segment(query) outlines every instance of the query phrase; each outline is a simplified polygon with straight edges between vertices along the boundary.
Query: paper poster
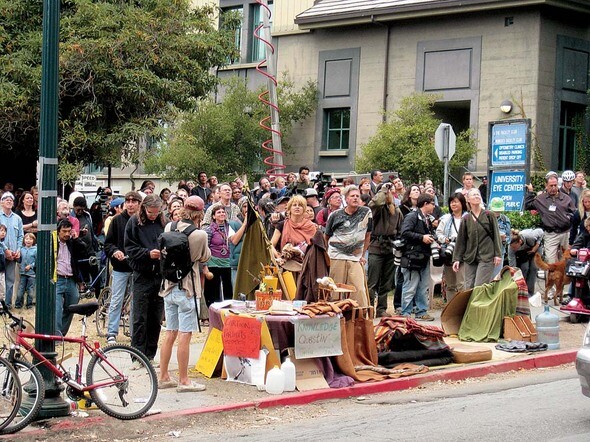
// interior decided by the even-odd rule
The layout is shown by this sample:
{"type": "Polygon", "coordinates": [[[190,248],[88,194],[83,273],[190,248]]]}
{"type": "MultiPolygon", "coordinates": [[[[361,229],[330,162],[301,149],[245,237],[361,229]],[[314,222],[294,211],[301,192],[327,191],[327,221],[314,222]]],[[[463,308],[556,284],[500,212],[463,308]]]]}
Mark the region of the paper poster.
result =
{"type": "Polygon", "coordinates": [[[219,329],[212,328],[200,356],[195,368],[204,375],[210,379],[213,375],[223,351],[222,333],[219,329]]]}
{"type": "Polygon", "coordinates": [[[230,316],[225,321],[222,336],[224,353],[228,356],[233,356],[245,358],[258,358],[260,349],[261,333],[261,321],[256,318],[251,318],[240,316],[230,316]]]}
{"type": "Polygon", "coordinates": [[[224,355],[224,364],[227,375],[227,381],[243,383],[251,385],[264,385],[266,371],[265,367],[266,363],[266,351],[262,350],[259,350],[259,358],[247,358],[224,355]]]}
{"type": "Polygon", "coordinates": [[[317,318],[299,318],[294,321],[295,337],[295,357],[299,359],[342,355],[341,339],[340,318],[336,316],[335,317],[317,318]]]}

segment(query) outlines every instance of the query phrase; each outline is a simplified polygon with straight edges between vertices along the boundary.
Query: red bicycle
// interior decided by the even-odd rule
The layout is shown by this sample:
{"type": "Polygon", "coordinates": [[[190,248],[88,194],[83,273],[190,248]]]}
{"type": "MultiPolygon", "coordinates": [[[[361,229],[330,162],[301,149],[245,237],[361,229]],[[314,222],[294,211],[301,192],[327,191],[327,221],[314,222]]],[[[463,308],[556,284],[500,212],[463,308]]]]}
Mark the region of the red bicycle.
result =
{"type": "Polygon", "coordinates": [[[23,399],[28,405],[21,408],[20,413],[12,423],[0,432],[9,433],[19,431],[35,419],[38,414],[44,398],[45,386],[42,376],[36,366],[41,364],[48,368],[60,382],[66,385],[66,394],[73,401],[87,399],[86,392],[101,411],[113,417],[126,420],[139,418],[149,411],[157,397],[157,375],[152,365],[145,355],[135,348],[121,344],[102,347],[98,341],[89,342],[86,335],[86,318],[94,314],[100,305],[95,301],[69,306],[70,313],[82,315],[82,329],[80,337],[72,337],[40,334],[27,331],[25,322],[11,313],[2,300],[1,316],[11,319],[6,328],[6,335],[11,343],[8,359],[19,372],[23,390],[23,399]],[[78,359],[75,368],[67,369],[63,366],[63,361],[55,365],[36,350],[31,340],[35,339],[60,343],[74,343],[79,345],[78,359]],[[85,352],[92,356],[87,365],[85,379],[83,375],[85,352]],[[31,364],[27,355],[32,355],[35,364],[31,364]]]}

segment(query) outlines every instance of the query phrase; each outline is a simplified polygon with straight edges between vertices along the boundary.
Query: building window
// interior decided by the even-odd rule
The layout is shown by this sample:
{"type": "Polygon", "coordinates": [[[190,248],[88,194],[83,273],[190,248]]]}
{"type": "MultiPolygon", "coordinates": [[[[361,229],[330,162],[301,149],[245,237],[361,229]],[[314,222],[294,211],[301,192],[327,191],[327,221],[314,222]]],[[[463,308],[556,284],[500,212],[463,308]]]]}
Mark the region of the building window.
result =
{"type": "Polygon", "coordinates": [[[234,43],[236,49],[238,53],[235,57],[229,60],[229,64],[237,64],[241,62],[241,55],[242,37],[244,18],[244,13],[243,7],[236,7],[232,8],[222,8],[223,13],[235,12],[239,14],[241,18],[241,23],[239,27],[235,30],[234,43]]]}
{"type": "Polygon", "coordinates": [[[577,149],[576,131],[584,123],[585,106],[578,104],[566,102],[562,102],[561,107],[559,129],[559,159],[558,170],[572,169],[576,169],[577,155],[577,149]]]}
{"type": "MultiPolygon", "coordinates": [[[[250,62],[257,62],[263,60],[265,57],[265,43],[255,37],[254,34],[255,29],[264,22],[264,14],[266,14],[266,10],[259,4],[251,5],[252,11],[252,23],[249,32],[249,37],[251,37],[251,53],[250,62]]],[[[268,2],[268,6],[271,12],[270,25],[272,30],[272,20],[274,12],[272,2],[268,2]]],[[[265,39],[264,29],[260,28],[259,35],[265,39]]]]}
{"type": "Polygon", "coordinates": [[[325,131],[325,143],[324,141],[325,150],[347,150],[349,147],[350,123],[350,108],[340,108],[336,109],[324,109],[325,121],[324,125],[325,131]]]}

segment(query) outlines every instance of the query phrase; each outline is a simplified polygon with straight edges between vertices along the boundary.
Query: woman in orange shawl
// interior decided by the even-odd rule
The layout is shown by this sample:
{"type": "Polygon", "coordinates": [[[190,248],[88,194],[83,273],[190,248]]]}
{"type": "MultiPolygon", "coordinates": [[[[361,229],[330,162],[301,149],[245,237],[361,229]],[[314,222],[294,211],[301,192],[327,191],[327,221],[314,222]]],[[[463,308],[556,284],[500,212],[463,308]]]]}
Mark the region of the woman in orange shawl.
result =
{"type": "Polygon", "coordinates": [[[304,254],[308,244],[317,231],[317,225],[305,217],[306,201],[304,197],[300,195],[295,195],[289,200],[286,210],[286,218],[283,223],[279,223],[273,234],[271,241],[276,256],[280,257],[283,250],[287,244],[291,244],[291,246],[299,248],[304,254]]]}

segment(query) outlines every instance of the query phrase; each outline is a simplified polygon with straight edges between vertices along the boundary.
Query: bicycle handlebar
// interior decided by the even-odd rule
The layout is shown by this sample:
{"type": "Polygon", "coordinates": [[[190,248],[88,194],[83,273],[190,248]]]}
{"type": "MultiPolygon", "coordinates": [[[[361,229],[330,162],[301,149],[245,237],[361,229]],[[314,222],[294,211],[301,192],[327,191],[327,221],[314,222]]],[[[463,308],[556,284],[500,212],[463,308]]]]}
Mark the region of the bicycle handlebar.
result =
{"type": "Polygon", "coordinates": [[[12,328],[19,326],[21,330],[25,330],[26,329],[26,325],[23,320],[22,318],[19,318],[12,313],[9,309],[4,300],[0,300],[0,315],[2,315],[6,316],[12,320],[14,322],[9,326],[12,328]]]}

